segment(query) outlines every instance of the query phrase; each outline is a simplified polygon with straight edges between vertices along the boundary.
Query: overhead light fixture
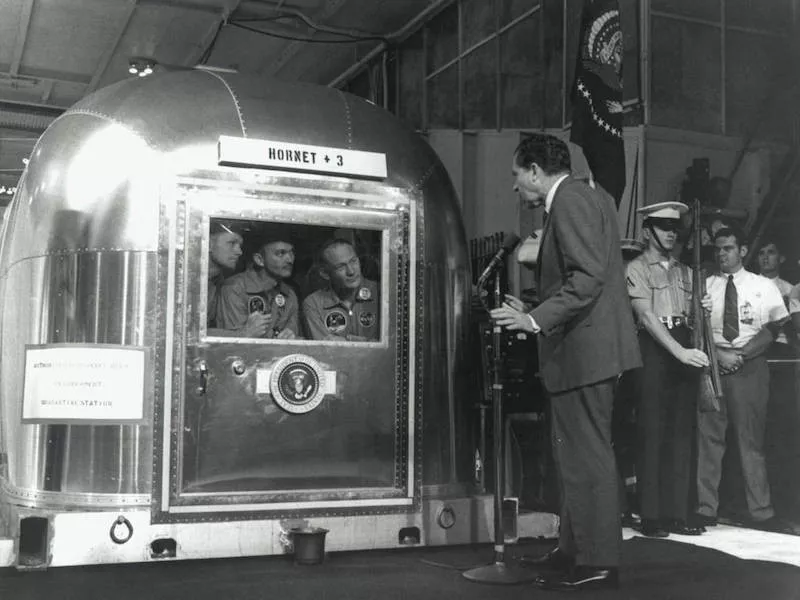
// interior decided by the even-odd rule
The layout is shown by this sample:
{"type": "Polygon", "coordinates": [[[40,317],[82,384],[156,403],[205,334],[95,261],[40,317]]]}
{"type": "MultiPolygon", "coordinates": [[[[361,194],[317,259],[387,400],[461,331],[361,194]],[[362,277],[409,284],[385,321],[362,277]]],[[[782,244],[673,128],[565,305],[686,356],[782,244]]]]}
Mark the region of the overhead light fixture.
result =
{"type": "Polygon", "coordinates": [[[140,78],[152,74],[156,63],[153,59],[138,57],[134,57],[130,59],[128,72],[133,75],[138,75],[140,78]]]}

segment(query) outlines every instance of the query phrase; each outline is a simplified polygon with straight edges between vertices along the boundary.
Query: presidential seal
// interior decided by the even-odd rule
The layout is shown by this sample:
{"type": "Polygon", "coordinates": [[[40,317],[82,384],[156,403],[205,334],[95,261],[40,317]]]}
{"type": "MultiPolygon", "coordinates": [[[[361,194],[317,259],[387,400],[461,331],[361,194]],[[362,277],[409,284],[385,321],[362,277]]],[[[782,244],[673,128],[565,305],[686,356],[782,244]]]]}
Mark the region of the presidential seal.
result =
{"type": "Polygon", "coordinates": [[[269,390],[274,402],[287,412],[294,414],[302,414],[307,413],[319,406],[324,396],[325,383],[324,372],[320,364],[314,359],[308,356],[299,354],[293,354],[280,359],[275,365],[271,373],[269,390]]]}

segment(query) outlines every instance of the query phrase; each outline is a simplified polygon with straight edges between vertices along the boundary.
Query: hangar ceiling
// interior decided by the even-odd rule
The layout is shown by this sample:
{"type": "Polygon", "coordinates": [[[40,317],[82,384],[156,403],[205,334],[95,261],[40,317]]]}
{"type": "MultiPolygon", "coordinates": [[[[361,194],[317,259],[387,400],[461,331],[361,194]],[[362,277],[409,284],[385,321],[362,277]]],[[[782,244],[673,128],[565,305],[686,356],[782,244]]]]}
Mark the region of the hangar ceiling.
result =
{"type": "Polygon", "coordinates": [[[270,75],[286,80],[331,84],[382,44],[401,40],[453,0],[0,0],[0,205],[6,204],[4,190],[14,186],[36,138],[55,117],[87,94],[125,78],[139,76],[128,72],[132,60],[152,63],[154,71],[192,68],[196,65],[262,75],[270,75]]]}

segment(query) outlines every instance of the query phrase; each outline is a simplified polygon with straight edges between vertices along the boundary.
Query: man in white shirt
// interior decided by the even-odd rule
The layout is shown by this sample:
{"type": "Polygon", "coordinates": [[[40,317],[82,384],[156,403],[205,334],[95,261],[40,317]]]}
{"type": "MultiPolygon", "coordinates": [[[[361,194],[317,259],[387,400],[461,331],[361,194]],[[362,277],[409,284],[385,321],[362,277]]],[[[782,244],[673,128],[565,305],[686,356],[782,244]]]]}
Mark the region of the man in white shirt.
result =
{"type": "Polygon", "coordinates": [[[773,281],[779,289],[783,298],[788,302],[788,297],[792,288],[792,284],[780,278],[779,274],[780,266],[785,262],[785,257],[780,250],[777,244],[773,240],[768,240],[763,244],[758,253],[758,262],[761,275],[773,281]]]}
{"type": "Polygon", "coordinates": [[[769,396],[769,371],[764,354],[789,316],[778,288],[769,279],[744,270],[742,262],[747,253],[746,241],[741,231],[726,227],[715,234],[714,241],[720,273],[707,277],[707,291],[711,301],[711,323],[722,380],[723,397],[719,411],[700,412],[698,418],[698,514],[705,525],[716,525],[722,462],[726,447],[726,432],[730,424],[739,451],[749,518],[753,526],[768,530],[784,530],[785,526],[776,517],[772,506],[764,453],[764,438],[767,404],[769,396]]]}
{"type": "Polygon", "coordinates": [[[793,286],[789,294],[788,301],[788,307],[791,317],[792,322],[799,339],[800,337],[800,284],[793,286]]]}
{"type": "MultiPolygon", "coordinates": [[[[758,252],[758,263],[761,275],[769,279],[775,283],[780,292],[785,304],[789,307],[789,299],[793,285],[780,277],[779,272],[781,265],[785,262],[785,258],[777,244],[772,240],[766,240],[758,252]]],[[[794,358],[794,352],[790,344],[790,340],[786,333],[793,328],[789,326],[782,329],[777,336],[774,343],[770,348],[770,358],[794,358]]]]}

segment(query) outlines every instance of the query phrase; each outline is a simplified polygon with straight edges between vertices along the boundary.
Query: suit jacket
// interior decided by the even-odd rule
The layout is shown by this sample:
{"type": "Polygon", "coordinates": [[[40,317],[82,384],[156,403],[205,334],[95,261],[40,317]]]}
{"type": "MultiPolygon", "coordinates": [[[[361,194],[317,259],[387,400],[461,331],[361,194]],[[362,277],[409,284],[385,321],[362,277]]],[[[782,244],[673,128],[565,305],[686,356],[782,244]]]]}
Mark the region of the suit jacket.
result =
{"type": "Polygon", "coordinates": [[[641,365],[641,358],[625,281],[616,209],[613,199],[606,193],[570,176],[561,182],[556,191],[542,235],[536,275],[540,304],[530,313],[540,328],[539,343],[540,372],[546,389],[553,394],[599,382],[641,365]]]}

